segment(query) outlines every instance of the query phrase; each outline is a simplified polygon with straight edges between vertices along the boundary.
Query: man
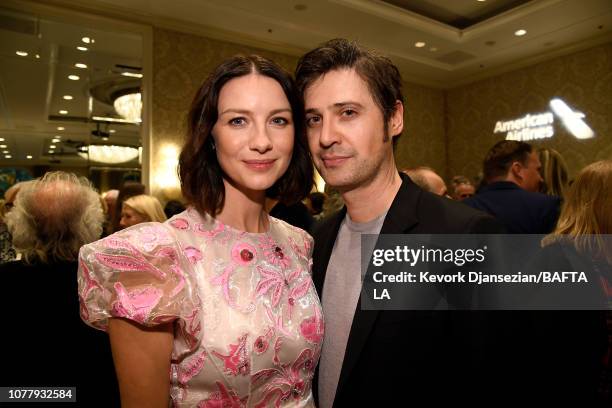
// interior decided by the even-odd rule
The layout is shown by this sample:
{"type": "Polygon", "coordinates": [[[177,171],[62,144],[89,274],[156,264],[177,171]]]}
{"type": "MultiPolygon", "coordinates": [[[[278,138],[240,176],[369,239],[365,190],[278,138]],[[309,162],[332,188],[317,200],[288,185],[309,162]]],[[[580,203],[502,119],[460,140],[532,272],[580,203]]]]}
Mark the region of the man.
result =
{"type": "Polygon", "coordinates": [[[76,387],[76,400],[83,406],[118,406],[119,400],[109,342],[103,333],[93,331],[81,322],[77,289],[77,259],[80,246],[100,238],[104,217],[99,197],[86,180],[66,172],[50,172],[40,179],[23,183],[12,208],[6,217],[8,228],[12,235],[15,248],[22,254],[22,260],[1,264],[2,287],[6,289],[0,299],[4,327],[11,335],[3,336],[4,347],[11,352],[4,353],[0,378],[1,386],[35,386],[76,387]]]}
{"type": "Polygon", "coordinates": [[[499,220],[506,228],[509,233],[528,234],[549,233],[554,229],[559,215],[560,207],[560,198],[543,194],[538,192],[542,181],[540,170],[541,166],[537,152],[528,143],[510,140],[504,140],[497,143],[490,149],[485,158],[483,168],[486,185],[474,196],[463,201],[467,205],[489,213],[499,220]]]}
{"type": "Polygon", "coordinates": [[[409,176],[412,181],[424,190],[440,196],[447,196],[447,187],[443,179],[431,168],[424,166],[418,166],[420,167],[406,169],[401,172],[409,176]]]}
{"type": "Polygon", "coordinates": [[[464,342],[469,331],[463,324],[470,324],[470,318],[451,318],[450,312],[362,310],[358,304],[361,289],[360,234],[448,233],[491,232],[499,230],[498,224],[490,217],[460,204],[423,191],[396,169],[393,148],[403,129],[403,98],[399,71],[390,61],[346,40],[332,40],[303,56],[298,63],[296,79],[305,101],[308,141],[316,168],[328,184],[339,191],[346,205],[339,213],[324,221],[315,233],[313,280],[322,300],[326,324],[326,334],[317,378],[313,385],[318,396],[319,407],[402,406],[404,401],[434,398],[438,401],[442,389],[448,399],[461,400],[459,393],[474,394],[464,387],[462,379],[469,378],[470,366],[477,365],[470,350],[474,345],[464,342]]]}
{"type": "Polygon", "coordinates": [[[454,200],[461,201],[474,195],[476,190],[473,184],[468,178],[464,176],[459,175],[454,177],[453,178],[451,183],[452,187],[452,197],[454,200]]]}

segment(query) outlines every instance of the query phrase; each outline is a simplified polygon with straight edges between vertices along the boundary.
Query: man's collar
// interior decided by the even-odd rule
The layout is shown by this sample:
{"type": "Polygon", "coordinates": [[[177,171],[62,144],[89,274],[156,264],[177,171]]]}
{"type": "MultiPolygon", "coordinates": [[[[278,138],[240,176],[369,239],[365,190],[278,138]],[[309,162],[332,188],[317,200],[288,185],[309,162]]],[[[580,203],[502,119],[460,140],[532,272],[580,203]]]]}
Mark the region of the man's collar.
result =
{"type": "Polygon", "coordinates": [[[417,205],[423,191],[413,183],[407,175],[400,173],[402,183],[390,207],[380,232],[382,234],[404,233],[418,223],[417,205]]]}

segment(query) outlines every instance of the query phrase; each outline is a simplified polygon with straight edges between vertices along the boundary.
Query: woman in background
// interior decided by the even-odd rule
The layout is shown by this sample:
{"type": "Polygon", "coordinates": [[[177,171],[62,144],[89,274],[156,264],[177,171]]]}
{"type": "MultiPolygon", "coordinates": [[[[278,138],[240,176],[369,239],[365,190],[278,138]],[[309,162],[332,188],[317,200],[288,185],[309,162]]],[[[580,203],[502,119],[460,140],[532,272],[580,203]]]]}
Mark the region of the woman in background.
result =
{"type": "Polygon", "coordinates": [[[119,227],[124,228],[145,222],[164,222],[167,218],[158,199],[152,196],[142,194],[130,198],[123,202],[119,227]]]}
{"type": "Polygon", "coordinates": [[[239,56],[227,60],[215,69],[198,91],[189,113],[187,140],[179,159],[182,192],[191,207],[164,223],[144,223],[82,248],[79,293],[82,300],[82,318],[93,327],[108,331],[118,376],[123,407],[167,407],[171,399],[174,407],[237,407],[241,406],[314,407],[311,384],[323,341],[323,323],[320,303],[310,276],[312,239],[306,232],[267,215],[265,208],[266,197],[277,198],[288,204],[299,201],[311,190],[313,170],[304,133],[303,108],[291,76],[272,62],[259,56],[239,56]]]}
{"type": "Polygon", "coordinates": [[[569,184],[567,166],[561,154],[553,148],[540,148],[538,151],[539,159],[541,163],[541,168],[540,170],[541,176],[544,181],[541,185],[541,192],[546,194],[560,197],[563,200],[569,184]]]}

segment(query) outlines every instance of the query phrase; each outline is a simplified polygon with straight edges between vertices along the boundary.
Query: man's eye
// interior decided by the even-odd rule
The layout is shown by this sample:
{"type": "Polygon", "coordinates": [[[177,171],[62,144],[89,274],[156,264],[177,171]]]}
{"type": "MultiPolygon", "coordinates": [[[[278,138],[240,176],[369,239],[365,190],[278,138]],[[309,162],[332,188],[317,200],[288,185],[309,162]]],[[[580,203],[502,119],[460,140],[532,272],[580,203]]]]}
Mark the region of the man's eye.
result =
{"type": "Polygon", "coordinates": [[[306,119],[307,126],[311,127],[315,126],[320,123],[321,119],[319,116],[311,116],[306,119]]]}
{"type": "Polygon", "coordinates": [[[234,118],[229,121],[229,124],[233,126],[241,126],[245,124],[246,124],[246,122],[245,118],[239,117],[238,118],[234,118]]]}
{"type": "Polygon", "coordinates": [[[351,109],[346,109],[342,112],[343,116],[354,116],[357,112],[355,110],[351,109]]]}

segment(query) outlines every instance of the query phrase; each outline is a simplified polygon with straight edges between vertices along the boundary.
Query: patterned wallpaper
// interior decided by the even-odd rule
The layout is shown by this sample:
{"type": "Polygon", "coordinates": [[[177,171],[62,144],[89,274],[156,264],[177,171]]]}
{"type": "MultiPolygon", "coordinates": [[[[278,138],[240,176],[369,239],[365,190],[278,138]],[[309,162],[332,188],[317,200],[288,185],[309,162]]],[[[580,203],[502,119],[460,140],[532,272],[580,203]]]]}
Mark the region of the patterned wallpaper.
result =
{"type": "Polygon", "coordinates": [[[490,147],[505,136],[493,133],[496,121],[520,118],[527,114],[549,111],[548,102],[553,97],[560,97],[572,108],[585,114],[585,120],[597,135],[590,140],[578,140],[568,133],[555,117],[554,126],[555,134],[552,138],[533,142],[533,146],[554,148],[564,156],[569,168],[570,176],[574,177],[579,170],[593,161],[612,158],[612,42],[580,52],[560,57],[528,67],[447,91],[446,96],[447,143],[449,156],[448,175],[462,174],[470,177],[476,175],[481,169],[482,160],[490,147]]]}
{"type": "MultiPolygon", "coordinates": [[[[153,81],[152,148],[151,192],[163,200],[178,197],[178,190],[158,187],[162,176],[159,164],[165,161],[163,146],[167,142],[182,146],[187,112],[194,95],[203,80],[220,61],[239,53],[258,53],[275,61],[293,73],[297,61],[297,57],[215,40],[199,36],[155,28],[153,40],[153,64],[154,74],[153,81]]],[[[400,168],[419,165],[428,165],[444,173],[446,166],[446,158],[444,124],[444,92],[408,83],[404,83],[404,93],[406,100],[404,131],[396,150],[396,160],[400,168]]]]}

